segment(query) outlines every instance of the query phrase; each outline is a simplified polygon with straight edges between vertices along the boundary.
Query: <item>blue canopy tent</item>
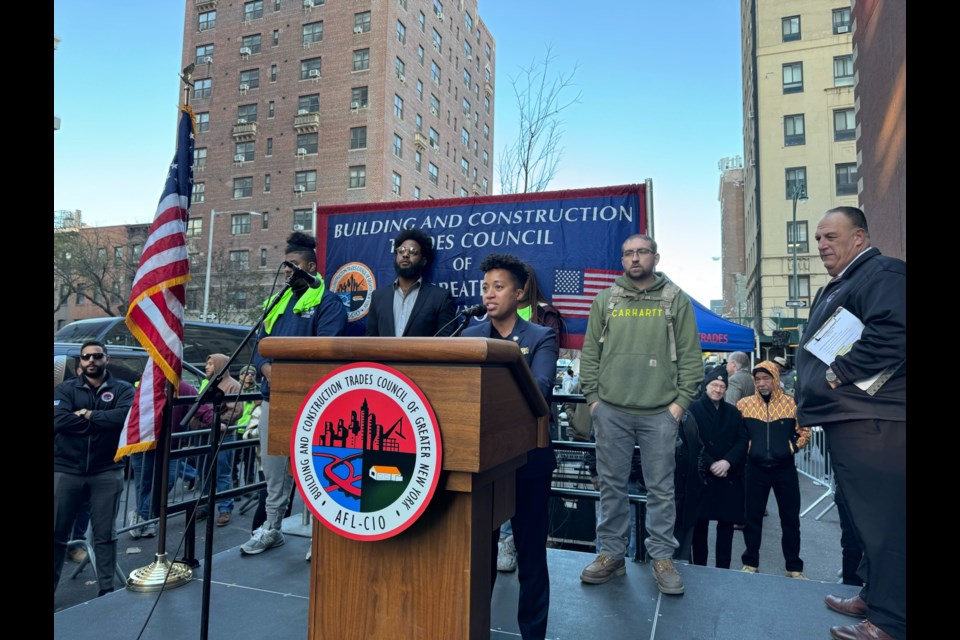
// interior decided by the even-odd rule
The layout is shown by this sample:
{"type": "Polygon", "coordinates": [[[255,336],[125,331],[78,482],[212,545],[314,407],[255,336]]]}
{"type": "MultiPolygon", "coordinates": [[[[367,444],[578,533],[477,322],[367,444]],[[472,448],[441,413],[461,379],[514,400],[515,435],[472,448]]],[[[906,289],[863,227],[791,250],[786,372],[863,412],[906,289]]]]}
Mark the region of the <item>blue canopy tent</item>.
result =
{"type": "Polygon", "coordinates": [[[696,320],[700,336],[701,348],[705,351],[717,351],[724,352],[743,351],[751,354],[755,349],[754,329],[727,320],[715,314],[698,302],[691,298],[694,307],[696,320]]]}

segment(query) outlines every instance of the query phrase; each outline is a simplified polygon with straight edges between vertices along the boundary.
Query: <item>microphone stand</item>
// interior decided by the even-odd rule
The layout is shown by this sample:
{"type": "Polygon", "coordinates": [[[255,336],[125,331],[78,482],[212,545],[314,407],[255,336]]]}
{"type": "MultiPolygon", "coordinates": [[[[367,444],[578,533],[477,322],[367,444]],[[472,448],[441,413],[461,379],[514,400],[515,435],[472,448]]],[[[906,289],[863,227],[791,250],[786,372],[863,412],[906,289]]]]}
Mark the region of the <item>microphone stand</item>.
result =
{"type": "Polygon", "coordinates": [[[207,640],[209,632],[209,618],[212,572],[213,539],[214,527],[213,517],[216,498],[216,481],[214,477],[215,459],[220,450],[224,438],[228,430],[221,431],[219,425],[221,405],[226,395],[219,388],[219,384],[240,352],[254,336],[258,335],[267,315],[273,310],[297,278],[295,273],[265,307],[258,320],[228,359],[223,368],[212,377],[209,384],[200,392],[180,423],[181,429],[185,429],[202,404],[214,403],[214,421],[211,427],[211,446],[216,436],[216,447],[212,446],[207,465],[208,471],[207,477],[209,485],[208,498],[208,512],[203,563],[204,563],[200,629],[200,640],[207,640]]]}
{"type": "Polygon", "coordinates": [[[451,335],[451,337],[459,335],[469,324],[470,320],[473,316],[472,314],[464,314],[465,309],[459,312],[449,321],[438,330],[433,337],[440,337],[443,331],[454,322],[458,319],[462,317],[462,321],[456,330],[451,335]]]}

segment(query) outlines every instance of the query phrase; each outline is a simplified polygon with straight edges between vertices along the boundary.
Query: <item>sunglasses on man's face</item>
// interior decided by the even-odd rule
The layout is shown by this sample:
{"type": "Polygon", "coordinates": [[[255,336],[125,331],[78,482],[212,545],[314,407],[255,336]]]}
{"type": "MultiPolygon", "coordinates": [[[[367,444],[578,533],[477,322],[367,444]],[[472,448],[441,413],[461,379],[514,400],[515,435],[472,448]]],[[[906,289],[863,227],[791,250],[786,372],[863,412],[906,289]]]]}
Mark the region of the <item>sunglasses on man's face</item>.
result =
{"type": "Polygon", "coordinates": [[[102,353],[89,353],[87,354],[82,354],[79,358],[83,361],[87,361],[91,359],[91,358],[97,361],[103,360],[106,354],[102,353]]]}

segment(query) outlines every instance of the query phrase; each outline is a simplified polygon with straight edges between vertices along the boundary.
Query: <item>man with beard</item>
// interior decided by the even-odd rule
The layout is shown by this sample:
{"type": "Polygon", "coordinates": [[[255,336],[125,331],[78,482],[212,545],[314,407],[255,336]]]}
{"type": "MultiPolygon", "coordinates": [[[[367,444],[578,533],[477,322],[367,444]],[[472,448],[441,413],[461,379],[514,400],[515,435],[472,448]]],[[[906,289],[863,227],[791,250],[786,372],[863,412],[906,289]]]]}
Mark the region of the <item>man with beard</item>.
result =
{"type": "Polygon", "coordinates": [[[366,336],[413,336],[430,337],[442,330],[441,336],[450,336],[456,327],[452,321],[456,314],[452,296],[448,290],[424,281],[423,274],[433,261],[434,253],[432,238],[420,229],[412,228],[401,231],[394,239],[393,244],[395,256],[394,267],[397,277],[391,287],[378,288],[372,295],[371,305],[366,322],[366,336]]]}
{"type": "Polygon", "coordinates": [[[112,376],[107,370],[109,359],[104,345],[98,341],[88,341],[82,345],[80,359],[84,374],[65,381],[54,388],[54,591],[58,584],[71,531],[78,513],[85,500],[89,501],[99,591],[98,595],[112,592],[116,552],[115,522],[123,486],[123,463],[114,461],[122,428],[134,398],[133,386],[112,376]]]}
{"type": "MultiPolygon", "coordinates": [[[[317,273],[316,239],[301,232],[294,232],[287,239],[284,260],[320,280],[320,287],[312,288],[301,276],[292,280],[291,285],[265,319],[258,336],[258,342],[267,336],[290,337],[325,337],[341,335],[347,323],[346,309],[335,294],[326,289],[325,284],[317,273]]],[[[291,483],[289,455],[268,455],[270,388],[273,359],[263,356],[258,349],[255,355],[255,365],[263,378],[261,392],[263,397],[259,427],[262,463],[261,468],[267,483],[266,520],[240,548],[242,554],[255,555],[285,543],[280,527],[290,498],[291,483]]],[[[294,278],[294,270],[285,265],[287,279],[294,278]]]]}

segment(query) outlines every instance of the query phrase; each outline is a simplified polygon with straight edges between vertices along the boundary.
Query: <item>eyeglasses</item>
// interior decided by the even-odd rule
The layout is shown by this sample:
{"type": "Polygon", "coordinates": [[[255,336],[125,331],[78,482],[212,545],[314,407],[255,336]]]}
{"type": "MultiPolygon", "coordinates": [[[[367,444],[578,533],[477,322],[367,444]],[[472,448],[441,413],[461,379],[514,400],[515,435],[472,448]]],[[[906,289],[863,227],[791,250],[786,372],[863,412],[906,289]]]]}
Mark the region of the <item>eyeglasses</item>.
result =
{"type": "Polygon", "coordinates": [[[89,353],[80,355],[80,360],[85,361],[90,360],[91,358],[97,361],[103,360],[106,354],[102,353],[89,353]]]}
{"type": "Polygon", "coordinates": [[[640,248],[642,249],[630,250],[625,250],[622,254],[623,258],[632,258],[635,256],[640,257],[651,254],[656,253],[652,250],[647,248],[640,248]]]}
{"type": "Polygon", "coordinates": [[[416,256],[420,254],[419,249],[406,247],[401,247],[396,250],[396,254],[403,256],[416,256]]]}

